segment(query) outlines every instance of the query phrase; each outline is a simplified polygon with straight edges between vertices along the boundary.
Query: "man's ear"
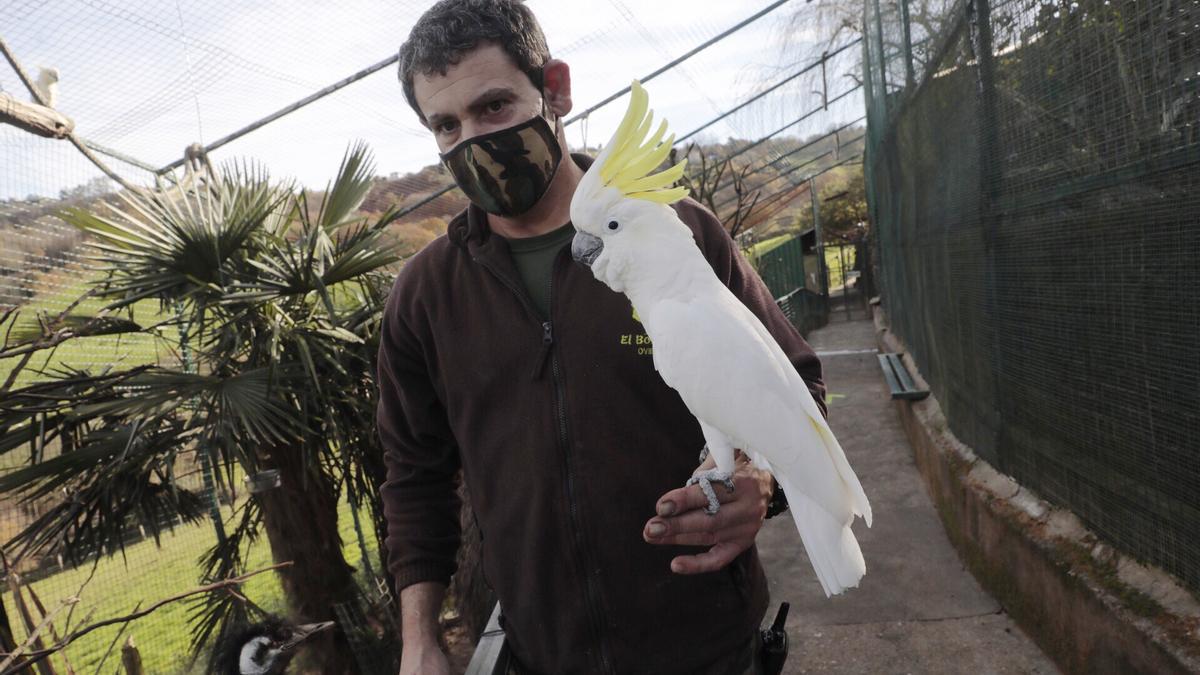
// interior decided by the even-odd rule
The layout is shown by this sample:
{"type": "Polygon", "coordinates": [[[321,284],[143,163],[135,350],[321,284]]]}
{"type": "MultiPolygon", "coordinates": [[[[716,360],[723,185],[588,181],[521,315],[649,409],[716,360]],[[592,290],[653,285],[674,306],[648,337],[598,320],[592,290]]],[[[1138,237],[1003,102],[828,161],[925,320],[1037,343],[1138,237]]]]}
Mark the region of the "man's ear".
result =
{"type": "Polygon", "coordinates": [[[559,118],[564,117],[572,108],[570,70],[567,63],[558,59],[550,59],[543,65],[543,77],[545,101],[548,108],[559,118]]]}

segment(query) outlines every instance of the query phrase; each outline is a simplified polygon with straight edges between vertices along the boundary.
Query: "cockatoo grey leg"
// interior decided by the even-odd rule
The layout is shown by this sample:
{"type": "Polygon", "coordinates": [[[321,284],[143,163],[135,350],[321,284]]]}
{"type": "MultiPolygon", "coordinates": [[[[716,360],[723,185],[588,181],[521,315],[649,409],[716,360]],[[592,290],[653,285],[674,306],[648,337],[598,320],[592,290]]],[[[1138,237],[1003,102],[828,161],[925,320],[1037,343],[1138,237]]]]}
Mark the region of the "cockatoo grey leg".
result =
{"type": "Polygon", "coordinates": [[[705,444],[699,454],[698,462],[702,463],[706,460],[710,453],[708,446],[705,444]]]}
{"type": "Polygon", "coordinates": [[[711,469],[695,475],[687,481],[687,485],[699,484],[708,501],[704,511],[710,515],[714,515],[720,510],[720,503],[712,486],[713,481],[723,484],[730,491],[734,491],[734,484],[732,480],[732,474],[715,469],[711,469]]]}
{"type": "Polygon", "coordinates": [[[720,482],[731,492],[735,489],[732,477],[735,466],[735,452],[732,444],[726,436],[716,429],[700,421],[700,424],[707,443],[701,454],[701,463],[710,452],[716,464],[716,468],[700,472],[688,480],[686,485],[699,484],[708,501],[705,512],[713,516],[719,511],[720,503],[712,487],[712,482],[720,482]]]}

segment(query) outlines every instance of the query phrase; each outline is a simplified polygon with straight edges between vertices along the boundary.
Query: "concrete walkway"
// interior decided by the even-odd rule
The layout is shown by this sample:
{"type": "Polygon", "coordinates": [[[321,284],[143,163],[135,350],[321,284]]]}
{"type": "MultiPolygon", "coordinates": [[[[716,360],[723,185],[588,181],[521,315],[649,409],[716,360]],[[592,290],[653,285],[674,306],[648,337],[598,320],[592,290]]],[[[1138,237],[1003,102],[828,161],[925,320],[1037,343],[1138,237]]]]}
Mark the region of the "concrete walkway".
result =
{"type": "Polygon", "coordinates": [[[767,522],[756,540],[770,581],[772,604],[766,619],[771,620],[780,601],[791,602],[788,629],[791,651],[784,673],[954,674],[979,675],[1059,672],[965,569],[948,540],[914,464],[912,453],[887,389],[875,353],[873,325],[859,308],[850,322],[839,308],[829,325],[810,334],[809,341],[822,357],[827,387],[831,396],[830,421],[873,506],[874,524],[869,530],[860,519],[853,527],[867,562],[867,574],[858,588],[827,600],[822,592],[790,518],[780,517],[767,522]]]}

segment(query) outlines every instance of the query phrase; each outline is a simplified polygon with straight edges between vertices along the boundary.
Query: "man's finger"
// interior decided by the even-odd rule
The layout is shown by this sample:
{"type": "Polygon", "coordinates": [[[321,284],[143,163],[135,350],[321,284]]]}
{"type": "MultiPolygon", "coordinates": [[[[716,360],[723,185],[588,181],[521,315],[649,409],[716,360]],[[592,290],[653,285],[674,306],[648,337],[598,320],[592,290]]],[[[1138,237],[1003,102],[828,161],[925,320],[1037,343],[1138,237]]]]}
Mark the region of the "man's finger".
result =
{"type": "MultiPolygon", "coordinates": [[[[701,508],[708,506],[708,500],[698,484],[676,489],[669,492],[659,499],[656,505],[656,513],[661,516],[670,516],[701,508]]],[[[734,500],[737,496],[720,483],[712,483],[719,503],[726,503],[734,500]]]]}
{"type": "Polygon", "coordinates": [[[698,546],[710,547],[718,543],[717,534],[712,532],[705,532],[703,533],[693,533],[667,536],[662,538],[650,539],[649,542],[654,544],[661,545],[698,546]]]}
{"type": "Polygon", "coordinates": [[[695,574],[715,571],[723,568],[727,565],[748,546],[732,542],[723,542],[715,545],[707,551],[696,555],[678,556],[671,561],[671,571],[680,574],[695,574]]]}
{"type": "Polygon", "coordinates": [[[744,524],[757,524],[759,519],[754,504],[742,502],[730,502],[724,504],[716,514],[711,515],[700,509],[691,510],[675,517],[654,517],[647,523],[646,534],[652,538],[683,534],[707,532],[720,532],[744,524]]]}
{"type": "Polygon", "coordinates": [[[735,525],[729,528],[718,531],[686,533],[653,537],[644,534],[645,539],[648,543],[656,545],[706,546],[711,546],[724,541],[730,542],[753,541],[759,529],[753,524],[748,523],[735,525]]]}

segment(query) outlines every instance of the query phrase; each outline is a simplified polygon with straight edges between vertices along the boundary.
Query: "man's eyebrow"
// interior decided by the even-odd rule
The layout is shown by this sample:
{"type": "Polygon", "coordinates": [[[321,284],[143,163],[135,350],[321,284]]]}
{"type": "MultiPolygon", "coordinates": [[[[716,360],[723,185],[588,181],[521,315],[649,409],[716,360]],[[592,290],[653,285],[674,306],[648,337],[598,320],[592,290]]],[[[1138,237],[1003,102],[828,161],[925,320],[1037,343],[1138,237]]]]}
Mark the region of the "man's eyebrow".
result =
{"type": "Polygon", "coordinates": [[[440,113],[435,113],[428,116],[425,121],[428,127],[435,129],[441,122],[455,119],[451,115],[440,113]]]}
{"type": "MultiPolygon", "coordinates": [[[[509,87],[494,87],[478,95],[468,106],[468,110],[475,111],[485,106],[493,100],[500,98],[515,98],[515,91],[509,87]]],[[[455,120],[455,116],[445,113],[433,113],[426,118],[426,122],[429,127],[435,129],[442,122],[455,120]]]]}
{"type": "Polygon", "coordinates": [[[515,95],[513,89],[506,87],[494,87],[487,90],[475,98],[470,104],[468,108],[472,110],[482,107],[493,100],[499,98],[513,98],[515,95]]]}

